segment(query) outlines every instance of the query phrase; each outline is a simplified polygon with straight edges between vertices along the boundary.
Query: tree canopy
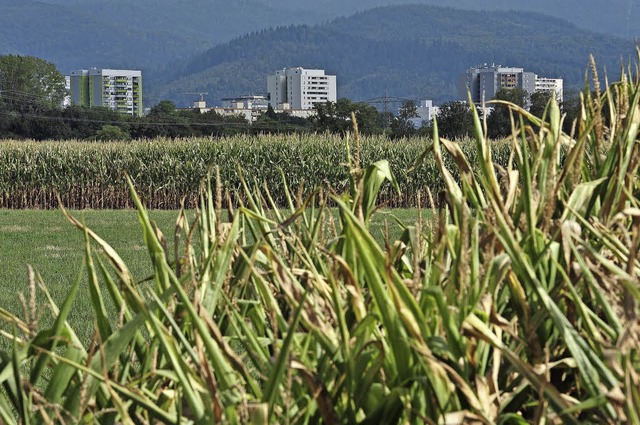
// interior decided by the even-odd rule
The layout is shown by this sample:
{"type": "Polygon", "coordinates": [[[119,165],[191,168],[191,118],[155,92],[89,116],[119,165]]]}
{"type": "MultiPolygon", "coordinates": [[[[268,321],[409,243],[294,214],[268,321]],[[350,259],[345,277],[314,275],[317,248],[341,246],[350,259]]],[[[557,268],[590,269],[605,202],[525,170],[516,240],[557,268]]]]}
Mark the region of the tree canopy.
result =
{"type": "Polygon", "coordinates": [[[330,132],[344,134],[351,130],[352,126],[352,113],[355,115],[360,133],[365,135],[381,133],[383,128],[383,120],[376,108],[365,103],[355,102],[345,98],[341,98],[334,102],[319,103],[315,105],[316,115],[311,118],[314,130],[321,132],[330,132]]]}
{"type": "Polygon", "coordinates": [[[453,101],[444,103],[440,106],[440,110],[436,118],[439,135],[451,140],[469,136],[473,133],[473,119],[472,110],[467,102],[459,101],[453,101]]]}
{"type": "Polygon", "coordinates": [[[66,95],[65,79],[61,72],[51,63],[43,59],[30,56],[6,55],[0,57],[0,100],[5,108],[18,111],[26,111],[45,108],[61,108],[63,100],[66,95]]]}
{"type": "MultiPolygon", "coordinates": [[[[512,128],[509,107],[502,104],[496,103],[493,110],[487,118],[487,129],[489,138],[501,138],[511,134],[512,128]]],[[[527,92],[520,88],[507,89],[503,88],[496,92],[494,100],[506,101],[522,107],[528,106],[529,100],[529,96],[527,92]]]]}
{"type": "Polygon", "coordinates": [[[411,100],[406,100],[399,109],[398,114],[391,122],[390,133],[391,138],[396,139],[405,137],[409,137],[416,134],[417,131],[411,119],[419,117],[415,102],[411,100]]]}

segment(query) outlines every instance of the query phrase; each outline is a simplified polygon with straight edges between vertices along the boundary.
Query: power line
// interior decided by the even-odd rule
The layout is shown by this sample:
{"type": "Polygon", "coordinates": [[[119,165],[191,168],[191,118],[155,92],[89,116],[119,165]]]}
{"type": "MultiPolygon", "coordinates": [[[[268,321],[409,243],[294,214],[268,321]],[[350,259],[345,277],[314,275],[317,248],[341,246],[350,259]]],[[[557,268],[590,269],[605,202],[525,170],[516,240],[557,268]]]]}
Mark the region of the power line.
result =
{"type": "MultiPolygon", "coordinates": [[[[15,117],[17,113],[19,116],[37,119],[56,121],[65,121],[89,123],[100,124],[107,124],[120,125],[125,124],[132,125],[153,126],[164,127],[168,126],[183,127],[216,127],[250,129],[273,129],[269,123],[262,123],[258,122],[250,123],[217,122],[205,123],[191,122],[183,123],[156,121],[158,122],[148,121],[133,122],[125,121],[101,120],[73,117],[40,115],[29,113],[23,113],[7,111],[0,111],[0,115],[15,117]]],[[[284,124],[278,123],[278,129],[287,130],[293,130],[301,128],[290,124],[284,124]]]]}

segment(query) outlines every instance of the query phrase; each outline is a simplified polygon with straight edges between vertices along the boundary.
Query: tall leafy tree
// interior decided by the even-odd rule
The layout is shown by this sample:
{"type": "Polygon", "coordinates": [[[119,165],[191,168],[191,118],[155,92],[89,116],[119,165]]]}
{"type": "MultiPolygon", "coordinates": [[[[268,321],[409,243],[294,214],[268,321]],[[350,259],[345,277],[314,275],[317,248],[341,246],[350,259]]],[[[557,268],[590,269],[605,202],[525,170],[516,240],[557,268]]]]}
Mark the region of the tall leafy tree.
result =
{"type": "Polygon", "coordinates": [[[97,131],[95,136],[97,140],[105,141],[122,140],[130,140],[130,135],[119,126],[109,124],[105,124],[97,131]]]}
{"type": "Polygon", "coordinates": [[[406,100],[400,108],[397,115],[391,124],[391,138],[396,139],[404,137],[409,137],[416,134],[417,131],[411,119],[419,117],[417,111],[417,107],[414,101],[410,100],[406,100]]]}
{"type": "Polygon", "coordinates": [[[577,121],[580,116],[580,112],[581,104],[579,91],[575,90],[569,90],[564,93],[563,103],[561,104],[562,110],[565,115],[563,123],[563,131],[569,134],[578,130],[578,128],[573,126],[577,125],[577,121]]]}
{"type": "Polygon", "coordinates": [[[129,129],[129,121],[133,118],[117,112],[105,107],[94,107],[90,108],[77,105],[71,105],[63,110],[61,114],[62,121],[65,125],[65,128],[61,130],[57,138],[70,138],[87,139],[92,138],[102,129],[105,124],[116,125],[128,133],[129,129]]]}
{"type": "Polygon", "coordinates": [[[152,107],[149,113],[146,117],[144,124],[143,136],[151,138],[156,137],[167,137],[172,138],[189,136],[190,132],[190,119],[189,115],[193,115],[190,111],[188,115],[178,113],[174,102],[167,100],[163,100],[152,107]]]}
{"type": "Polygon", "coordinates": [[[536,92],[531,94],[530,100],[529,111],[534,115],[541,118],[547,105],[551,99],[552,93],[548,92],[536,92]]]}
{"type": "Polygon", "coordinates": [[[469,104],[463,101],[451,101],[445,103],[440,106],[440,110],[436,118],[438,126],[439,135],[448,139],[454,140],[469,136],[473,133],[473,119],[472,110],[469,104]]]}
{"type": "MultiPolygon", "coordinates": [[[[509,109],[506,105],[498,104],[494,104],[494,109],[487,118],[487,130],[489,138],[500,138],[505,137],[511,133],[512,129],[509,109]]],[[[494,100],[500,100],[507,101],[519,106],[524,107],[526,106],[529,100],[528,92],[520,88],[513,88],[511,89],[500,89],[496,94],[494,100]]]]}
{"type": "Polygon", "coordinates": [[[0,57],[0,101],[5,109],[22,112],[26,111],[54,109],[60,109],[66,93],[65,78],[53,64],[43,59],[30,56],[6,55],[0,57]]]}
{"type": "Polygon", "coordinates": [[[362,102],[354,102],[345,98],[341,98],[334,102],[319,103],[313,106],[316,111],[316,115],[311,118],[313,124],[313,128],[317,131],[328,131],[334,133],[344,134],[352,129],[352,112],[356,116],[359,132],[363,134],[378,134],[382,133],[383,123],[382,117],[375,107],[362,102]]]}

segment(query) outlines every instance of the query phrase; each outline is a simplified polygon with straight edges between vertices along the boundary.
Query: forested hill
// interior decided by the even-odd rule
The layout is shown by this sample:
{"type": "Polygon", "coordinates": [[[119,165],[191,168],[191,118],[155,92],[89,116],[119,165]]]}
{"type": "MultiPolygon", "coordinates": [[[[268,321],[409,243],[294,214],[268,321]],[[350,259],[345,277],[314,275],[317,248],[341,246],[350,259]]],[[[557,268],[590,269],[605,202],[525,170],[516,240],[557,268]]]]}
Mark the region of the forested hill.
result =
{"type": "Polygon", "coordinates": [[[211,49],[189,61],[172,64],[166,74],[173,76],[163,83],[148,88],[148,100],[170,99],[183,105],[192,100],[180,94],[188,92],[209,92],[208,99],[214,102],[223,97],[249,93],[265,93],[267,74],[284,67],[301,66],[308,68],[322,68],[338,77],[338,96],[364,100],[385,95],[442,101],[458,98],[463,74],[467,68],[484,63],[523,67],[542,76],[565,79],[565,88],[582,87],[590,55],[594,55],[601,69],[605,67],[613,77],[619,76],[620,63],[633,58],[634,46],[630,41],[582,30],[565,21],[534,13],[466,11],[429,6],[410,5],[378,8],[315,26],[293,26],[255,32],[211,49]]]}
{"type": "Polygon", "coordinates": [[[566,19],[582,28],[632,39],[640,37],[640,0],[537,0],[533,1],[515,0],[328,0],[303,1],[297,0],[192,0],[186,1],[164,0],[60,0],[39,0],[44,2],[73,7],[75,11],[96,16],[102,16],[113,21],[123,20],[134,22],[138,28],[154,27],[158,29],[163,25],[167,31],[173,31],[177,34],[188,32],[198,32],[200,39],[217,43],[246,32],[246,28],[253,26],[258,29],[284,23],[313,24],[380,6],[390,6],[411,3],[474,10],[512,10],[538,12],[566,19]],[[141,16],[138,11],[145,11],[141,16]]]}
{"type": "Polygon", "coordinates": [[[292,13],[280,13],[265,5],[259,0],[191,0],[187,2],[170,0],[129,0],[49,2],[45,0],[0,0],[0,55],[9,53],[36,56],[54,63],[64,73],[81,68],[102,67],[143,69],[147,74],[159,65],[199,53],[210,47],[256,29],[298,21],[299,15],[292,13]]]}
{"type": "MultiPolygon", "coordinates": [[[[94,66],[103,67],[144,67],[148,64],[158,63],[177,56],[187,39],[172,35],[162,28],[152,32],[126,25],[115,19],[103,19],[99,15],[85,14],[74,8],[28,0],[0,0],[0,54],[15,54],[36,56],[53,62],[65,73],[75,69],[94,66]]],[[[136,13],[136,10],[128,9],[127,13],[136,13]]]]}
{"type": "Polygon", "coordinates": [[[539,11],[551,16],[562,17],[582,28],[602,33],[616,34],[632,40],[640,35],[640,0],[538,0],[533,2],[506,0],[370,0],[325,0],[309,1],[289,0],[135,0],[0,0],[0,55],[9,53],[37,56],[52,62],[65,73],[77,68],[104,67],[142,69],[146,76],[153,76],[159,66],[173,60],[182,60],[214,46],[251,32],[286,25],[318,24],[378,6],[396,5],[408,2],[425,5],[445,6],[474,10],[520,10],[539,11]]]}
{"type": "Polygon", "coordinates": [[[450,7],[472,10],[501,10],[505,11],[514,10],[525,12],[537,12],[556,17],[562,17],[582,28],[632,39],[637,38],[640,34],[640,0],[537,0],[533,1],[519,0],[387,0],[329,0],[302,2],[298,0],[262,0],[275,8],[288,9],[301,9],[316,16],[331,17],[336,17],[349,14],[379,6],[391,6],[411,3],[415,4],[450,7]]]}

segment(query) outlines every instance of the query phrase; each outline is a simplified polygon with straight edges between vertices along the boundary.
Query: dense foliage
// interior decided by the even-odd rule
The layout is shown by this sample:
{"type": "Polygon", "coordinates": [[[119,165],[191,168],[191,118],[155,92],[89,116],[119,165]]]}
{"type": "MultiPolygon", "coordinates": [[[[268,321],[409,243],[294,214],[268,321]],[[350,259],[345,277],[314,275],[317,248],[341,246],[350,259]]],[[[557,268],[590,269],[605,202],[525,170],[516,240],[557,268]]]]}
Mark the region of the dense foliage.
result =
{"type": "Polygon", "coordinates": [[[213,110],[203,113],[195,109],[177,109],[172,102],[165,100],[152,107],[148,115],[137,117],[120,114],[107,108],[98,107],[88,108],[74,105],[63,109],[24,102],[18,107],[12,104],[14,97],[0,93],[0,139],[63,140],[67,139],[102,140],[124,140],[163,137],[170,138],[212,136],[217,137],[238,134],[279,134],[323,132],[343,135],[350,131],[353,113],[361,125],[363,135],[385,135],[394,139],[417,135],[428,136],[431,123],[423,123],[419,127],[408,121],[415,116],[415,106],[408,100],[413,112],[411,117],[402,106],[396,117],[390,112],[381,112],[366,103],[358,103],[342,98],[335,102],[316,104],[314,114],[307,118],[296,117],[286,112],[276,112],[270,107],[250,124],[242,115],[222,115],[213,110]]]}
{"type": "Polygon", "coordinates": [[[2,111],[23,112],[60,107],[66,94],[64,77],[53,64],[42,59],[30,56],[6,55],[0,57],[0,105],[2,111]]]}
{"type": "Polygon", "coordinates": [[[203,114],[196,110],[177,110],[171,101],[163,101],[151,108],[150,113],[142,117],[135,117],[118,113],[107,108],[99,107],[90,108],[74,105],[65,108],[36,106],[24,102],[18,109],[2,100],[6,97],[0,93],[0,139],[63,140],[71,139],[90,140],[122,140],[164,137],[168,138],[234,135],[240,133],[251,134],[305,132],[311,128],[311,122],[286,115],[278,115],[275,120],[262,119],[251,125],[241,116],[220,115],[213,110],[203,114]]]}
{"type": "Polygon", "coordinates": [[[242,181],[245,203],[222,215],[222,176],[206,180],[195,219],[190,222],[184,210],[177,216],[173,247],[150,220],[130,181],[131,192],[154,271],[153,277],[133,276],[116,251],[71,214],[64,214],[85,236],[85,268],[95,317],[93,342],[84,346],[67,320],[82,279],[70,285],[69,296],[60,307],[45,298],[56,319],[51,325],[38,324],[35,275],[30,278],[31,299],[22,318],[0,309],[0,318],[8,325],[1,333],[12,346],[0,355],[0,419],[5,423],[65,422],[134,423],[359,423],[598,424],[640,423],[640,261],[640,182],[640,80],[625,77],[605,92],[584,93],[577,138],[562,133],[560,109],[551,102],[544,122],[513,103],[509,107],[516,116],[509,152],[513,161],[503,167],[496,165],[495,146],[485,136],[477,114],[473,114],[477,157],[469,158],[458,144],[440,138],[437,130],[419,160],[431,158],[443,180],[445,205],[427,218],[420,214],[398,240],[377,244],[368,229],[383,182],[400,189],[387,160],[365,166],[357,136],[347,152],[348,178],[342,194],[319,190],[305,196],[286,189],[287,207],[281,208],[271,200],[270,188],[242,181]],[[329,198],[336,206],[338,217],[324,207],[329,198]],[[601,114],[606,103],[610,119],[608,127],[601,114]],[[120,315],[109,317],[107,304],[120,315]]]}

